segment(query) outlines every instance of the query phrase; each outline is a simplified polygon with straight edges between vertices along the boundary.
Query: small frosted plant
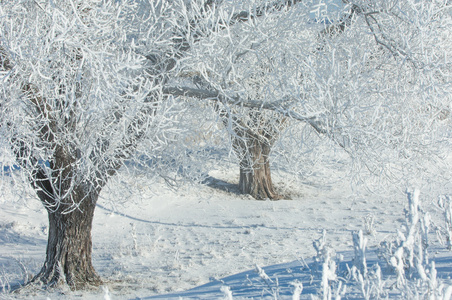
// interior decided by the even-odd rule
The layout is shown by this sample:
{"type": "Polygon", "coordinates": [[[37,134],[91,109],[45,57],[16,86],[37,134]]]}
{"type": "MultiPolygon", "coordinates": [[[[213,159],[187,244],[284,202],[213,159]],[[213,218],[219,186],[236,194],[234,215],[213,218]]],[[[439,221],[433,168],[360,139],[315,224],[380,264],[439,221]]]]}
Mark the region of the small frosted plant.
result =
{"type": "Polygon", "coordinates": [[[371,292],[374,297],[374,298],[379,299],[385,296],[387,296],[387,294],[384,289],[385,283],[382,279],[382,273],[379,264],[375,264],[372,269],[372,270],[369,275],[369,279],[372,285],[371,290],[371,292]]]}
{"type": "Polygon", "coordinates": [[[414,192],[407,192],[407,194],[409,205],[409,211],[406,211],[406,220],[407,234],[405,235],[401,245],[405,250],[408,259],[406,263],[412,273],[417,272],[422,279],[426,280],[424,265],[427,265],[429,261],[427,247],[428,249],[428,234],[430,223],[430,215],[424,212],[420,207],[420,203],[419,199],[420,191],[416,189],[414,192]]]}
{"type": "Polygon", "coordinates": [[[331,281],[336,281],[337,279],[336,271],[337,267],[335,261],[331,259],[330,253],[328,251],[323,264],[322,275],[321,287],[324,300],[327,300],[332,299],[332,291],[331,287],[329,283],[331,281]]]}
{"type": "Polygon", "coordinates": [[[437,273],[434,260],[433,262],[432,260],[431,267],[428,277],[427,276],[428,290],[429,297],[430,299],[434,299],[436,298],[435,295],[438,290],[438,286],[439,286],[437,278],[437,273]]]}
{"type": "Polygon", "coordinates": [[[392,266],[394,267],[398,276],[398,288],[405,284],[403,277],[407,268],[411,277],[415,272],[424,280],[426,280],[426,275],[424,265],[428,264],[428,254],[427,250],[428,244],[428,232],[430,224],[430,215],[426,213],[420,208],[419,198],[420,192],[416,188],[413,192],[407,191],[408,205],[409,203],[408,210],[405,211],[406,222],[405,226],[406,230],[405,233],[399,231],[399,241],[396,249],[390,261],[392,266]]]}
{"type": "Polygon", "coordinates": [[[289,284],[292,285],[294,287],[293,290],[292,300],[300,300],[300,296],[303,290],[303,284],[297,280],[294,281],[289,284]]]}
{"type": "Polygon", "coordinates": [[[390,260],[391,266],[394,268],[397,275],[397,287],[400,288],[406,285],[405,269],[404,256],[403,258],[404,249],[402,248],[398,248],[390,260]]]}
{"type": "Polygon", "coordinates": [[[367,300],[370,299],[370,291],[369,282],[362,274],[358,268],[354,265],[350,271],[355,282],[356,282],[359,284],[363,298],[367,300]]]}
{"type": "Polygon", "coordinates": [[[445,291],[444,294],[443,298],[444,300],[448,300],[452,299],[452,286],[448,286],[445,291]]]}
{"type": "Polygon", "coordinates": [[[369,214],[364,217],[365,234],[368,235],[374,236],[376,233],[376,231],[374,227],[375,226],[374,221],[374,216],[370,214],[369,214]]]}
{"type": "MultiPolygon", "coordinates": [[[[322,235],[319,239],[313,242],[313,246],[316,251],[316,255],[313,259],[317,271],[322,270],[321,285],[321,289],[322,299],[326,300],[330,300],[333,296],[333,292],[331,283],[339,280],[336,273],[337,269],[336,261],[332,258],[334,255],[334,251],[328,247],[326,240],[326,232],[327,231],[323,230],[322,235]]],[[[334,294],[334,299],[339,300],[346,290],[346,286],[339,282],[334,294]]]]}
{"type": "Polygon", "coordinates": [[[326,244],[326,232],[324,229],[322,232],[322,236],[318,239],[313,242],[313,246],[316,251],[316,254],[314,258],[314,261],[317,272],[318,271],[326,259],[327,253],[329,251],[326,244]]]}
{"type": "Polygon", "coordinates": [[[265,272],[262,268],[257,265],[256,266],[256,271],[261,279],[268,285],[272,284],[274,282],[271,279],[265,272]]]}
{"type": "Polygon", "coordinates": [[[356,266],[353,266],[348,272],[352,278],[359,286],[364,299],[380,299],[384,298],[387,294],[384,290],[384,286],[385,284],[382,279],[381,267],[377,264],[375,264],[365,277],[356,266]]]}
{"type": "Polygon", "coordinates": [[[451,197],[447,195],[447,196],[442,197],[439,199],[439,203],[438,203],[440,208],[443,209],[445,223],[446,239],[446,245],[448,249],[448,250],[452,250],[452,201],[451,197]]]}
{"type": "Polygon", "coordinates": [[[2,293],[9,293],[7,292],[11,291],[11,287],[10,282],[5,272],[2,269],[2,273],[0,277],[0,286],[2,293]]]}
{"type": "Polygon", "coordinates": [[[379,251],[380,253],[380,258],[384,258],[389,266],[393,269],[397,276],[397,288],[403,288],[407,285],[406,277],[411,278],[416,274],[424,281],[427,280],[427,274],[425,268],[429,263],[428,247],[429,243],[428,235],[431,224],[431,220],[430,215],[421,209],[419,199],[420,193],[419,190],[407,191],[408,208],[405,211],[405,223],[402,230],[398,231],[398,241],[381,243],[379,251]]]}
{"type": "Polygon", "coordinates": [[[279,285],[278,280],[274,281],[268,276],[262,268],[257,265],[255,270],[256,272],[265,284],[266,284],[274,299],[279,299],[279,285]]]}
{"type": "Polygon", "coordinates": [[[337,288],[335,292],[334,299],[337,300],[341,300],[346,294],[347,290],[347,286],[345,285],[340,281],[339,282],[337,288]]]}
{"type": "Polygon", "coordinates": [[[136,228],[134,223],[130,223],[131,227],[131,234],[133,243],[133,247],[132,249],[135,255],[137,255],[138,249],[137,235],[136,228]]]}
{"type": "Polygon", "coordinates": [[[337,271],[337,266],[336,262],[332,257],[329,250],[326,254],[322,269],[321,290],[323,300],[329,300],[333,299],[333,294],[335,300],[339,300],[345,295],[346,291],[346,286],[342,282],[338,280],[337,271]],[[336,287],[333,292],[333,283],[337,283],[336,287]]]}
{"type": "Polygon", "coordinates": [[[231,292],[230,287],[226,286],[222,286],[220,289],[223,293],[224,294],[224,298],[222,299],[227,300],[233,300],[232,290],[231,292]]]}
{"type": "Polygon", "coordinates": [[[360,229],[358,232],[353,232],[352,235],[353,236],[354,252],[355,256],[353,261],[355,266],[365,278],[367,275],[367,269],[366,254],[367,238],[363,237],[363,233],[360,229]]]}
{"type": "Polygon", "coordinates": [[[107,286],[103,286],[102,288],[104,292],[104,300],[111,300],[110,294],[109,290],[107,286]]]}

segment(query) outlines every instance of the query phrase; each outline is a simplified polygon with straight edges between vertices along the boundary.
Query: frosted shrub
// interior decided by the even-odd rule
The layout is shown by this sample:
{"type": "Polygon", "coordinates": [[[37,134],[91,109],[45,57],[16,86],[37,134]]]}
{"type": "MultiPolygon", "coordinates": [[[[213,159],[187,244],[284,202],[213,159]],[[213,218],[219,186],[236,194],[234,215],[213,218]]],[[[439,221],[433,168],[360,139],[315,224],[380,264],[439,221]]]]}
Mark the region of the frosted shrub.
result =
{"type": "Polygon", "coordinates": [[[381,297],[385,295],[384,288],[384,283],[382,280],[382,275],[380,266],[378,264],[375,264],[370,272],[368,270],[366,256],[367,238],[363,237],[363,233],[360,229],[358,232],[353,232],[352,234],[354,249],[354,254],[353,265],[352,269],[349,269],[349,274],[353,279],[359,286],[364,299],[381,299],[381,297]]]}
{"type": "Polygon", "coordinates": [[[426,273],[425,279],[423,278],[415,284],[412,282],[406,286],[404,292],[406,297],[415,299],[450,300],[452,292],[452,286],[445,286],[442,282],[437,276],[437,272],[435,263],[433,260],[429,265],[429,267],[426,273]]]}
{"type": "Polygon", "coordinates": [[[387,293],[385,290],[385,284],[379,264],[375,264],[369,272],[364,276],[356,266],[354,266],[348,270],[348,280],[353,280],[358,286],[364,299],[382,299],[386,297],[387,293]]]}
{"type": "MultiPolygon", "coordinates": [[[[362,229],[352,233],[354,255],[351,268],[348,264],[346,270],[340,268],[334,259],[333,250],[328,247],[325,230],[321,237],[313,242],[316,253],[314,259],[314,269],[319,273],[320,281],[319,294],[312,299],[339,299],[346,297],[364,299],[385,299],[396,294],[404,299],[434,299],[451,300],[452,288],[448,286],[437,275],[435,262],[430,260],[428,252],[429,244],[429,233],[432,224],[430,215],[421,208],[419,190],[411,190],[406,193],[408,204],[405,214],[405,221],[397,234],[397,240],[392,242],[386,241],[380,244],[379,258],[386,262],[388,269],[383,272],[380,261],[368,267],[367,252],[367,239],[362,229]]],[[[442,208],[450,208],[450,199],[443,198],[442,208]]],[[[298,294],[294,294],[293,299],[299,299],[298,294]]],[[[450,215],[445,213],[446,221],[450,215]]]]}
{"type": "MultiPolygon", "coordinates": [[[[452,292],[452,288],[445,286],[437,276],[436,266],[434,261],[430,261],[428,252],[429,242],[428,234],[431,226],[431,219],[430,214],[424,212],[420,206],[419,196],[420,194],[419,190],[407,191],[408,208],[405,212],[405,222],[403,230],[398,232],[398,240],[394,242],[385,242],[381,244],[380,253],[396,274],[396,285],[404,297],[411,299],[449,299],[452,292]]],[[[439,204],[445,209],[446,223],[448,219],[447,211],[449,203],[444,202],[439,204]]],[[[384,284],[381,280],[381,274],[376,279],[380,281],[379,288],[381,294],[384,284]]]]}
{"type": "Polygon", "coordinates": [[[337,271],[337,265],[334,259],[334,251],[327,245],[326,240],[326,231],[324,230],[321,237],[313,242],[314,249],[316,250],[316,255],[313,259],[315,268],[318,272],[321,268],[321,283],[320,292],[322,296],[322,299],[326,300],[333,299],[333,294],[335,299],[339,300],[346,290],[346,286],[343,286],[341,281],[338,280],[337,271]],[[333,283],[337,283],[337,287],[333,290],[333,283]]]}
{"type": "Polygon", "coordinates": [[[413,191],[407,191],[408,208],[405,212],[405,223],[402,231],[398,231],[398,239],[394,242],[382,242],[380,250],[380,254],[385,259],[388,264],[395,272],[397,276],[397,286],[400,288],[406,285],[406,276],[411,277],[417,274],[422,280],[427,280],[425,268],[429,261],[428,256],[428,232],[430,224],[430,215],[422,210],[419,203],[419,196],[420,192],[417,189],[413,191]]]}

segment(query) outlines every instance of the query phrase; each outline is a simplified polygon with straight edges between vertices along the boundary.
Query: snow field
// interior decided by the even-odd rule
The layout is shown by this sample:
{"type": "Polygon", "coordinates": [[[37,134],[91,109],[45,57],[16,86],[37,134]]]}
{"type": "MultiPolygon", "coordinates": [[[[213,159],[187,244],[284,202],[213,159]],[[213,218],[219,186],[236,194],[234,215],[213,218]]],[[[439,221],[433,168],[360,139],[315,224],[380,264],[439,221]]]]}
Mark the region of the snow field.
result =
{"type": "MultiPolygon", "coordinates": [[[[98,203],[93,224],[93,263],[99,274],[104,278],[111,299],[126,299],[171,293],[183,296],[183,291],[208,283],[219,282],[224,277],[261,267],[287,263],[295,270],[290,273],[294,278],[301,266],[309,265],[316,253],[312,243],[325,235],[326,246],[335,253],[341,252],[352,259],[353,245],[352,233],[362,229],[367,240],[367,253],[376,260],[374,252],[383,241],[393,239],[404,220],[404,209],[407,205],[404,193],[373,194],[364,190],[352,189],[341,172],[331,172],[327,178],[324,170],[303,183],[285,182],[277,175],[274,179],[276,186],[291,194],[292,200],[272,201],[256,201],[247,196],[237,194],[232,183],[236,182],[234,168],[212,171],[209,175],[217,180],[216,186],[197,185],[184,186],[177,190],[170,189],[161,181],[146,187],[145,178],[141,181],[133,178],[123,184],[111,183],[98,203]],[[136,181],[137,192],[126,193],[128,198],[115,203],[108,200],[113,196],[120,197],[122,188],[136,181]],[[225,192],[225,186],[231,190],[225,192]]],[[[47,219],[45,211],[36,199],[25,199],[27,206],[23,207],[5,198],[2,204],[0,259],[3,293],[38,271],[45,254],[47,219]]],[[[81,295],[94,298],[105,292],[101,290],[97,292],[67,292],[63,295],[56,292],[35,291],[37,298],[76,298],[81,295]]],[[[293,285],[278,287],[280,295],[292,295],[293,285]]],[[[258,280],[253,294],[270,288],[258,280]]],[[[28,298],[29,294],[20,295],[2,294],[6,297],[28,298]]],[[[321,281],[317,281],[319,286],[304,291],[319,292],[321,281]]],[[[439,212],[433,219],[442,222],[439,212]]],[[[308,275],[298,272],[299,280],[308,275]]],[[[224,294],[218,286],[216,293],[224,294]]],[[[209,299],[211,292],[203,299],[209,299]]],[[[231,294],[238,293],[232,289],[231,294]]]]}

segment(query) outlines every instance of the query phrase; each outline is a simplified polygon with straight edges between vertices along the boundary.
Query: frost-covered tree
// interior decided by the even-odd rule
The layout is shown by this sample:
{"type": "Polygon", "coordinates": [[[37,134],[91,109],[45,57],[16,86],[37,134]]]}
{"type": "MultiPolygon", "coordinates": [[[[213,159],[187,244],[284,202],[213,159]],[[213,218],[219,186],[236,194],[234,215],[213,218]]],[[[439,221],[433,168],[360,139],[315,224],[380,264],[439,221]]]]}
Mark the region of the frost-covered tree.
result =
{"type": "MultiPolygon", "coordinates": [[[[171,101],[167,97],[162,105],[161,87],[166,69],[151,67],[137,46],[145,38],[151,50],[160,51],[172,43],[164,35],[165,29],[162,20],[167,6],[165,2],[154,2],[146,6],[153,12],[140,17],[138,4],[133,1],[78,0],[68,1],[1,1],[0,6],[0,68],[1,74],[0,95],[1,140],[8,141],[17,164],[25,175],[48,213],[49,225],[48,243],[44,265],[32,282],[52,286],[65,282],[72,288],[77,289],[92,285],[99,285],[101,280],[94,270],[91,259],[92,246],[91,231],[94,210],[101,190],[123,165],[125,160],[133,159],[137,148],[147,140],[146,148],[150,153],[166,140],[161,130],[175,117],[169,113],[171,101]]],[[[172,51],[165,51],[168,56],[172,51]]]]}
{"type": "MultiPolygon", "coordinates": [[[[277,199],[281,198],[273,187],[270,169],[270,153],[281,132],[287,125],[287,104],[296,98],[295,94],[299,84],[298,66],[288,47],[284,46],[284,40],[287,36],[286,27],[294,25],[300,21],[304,26],[309,18],[309,7],[299,1],[280,1],[268,3],[264,1],[233,2],[213,1],[201,2],[193,1],[188,5],[181,1],[178,12],[182,21],[178,28],[178,39],[184,43],[179,75],[183,84],[187,84],[187,78],[192,78],[191,87],[177,85],[177,79],[172,82],[173,86],[165,88],[165,92],[174,95],[208,99],[220,102],[215,105],[216,111],[229,134],[231,146],[238,159],[240,168],[239,188],[242,193],[249,194],[258,199],[277,199]],[[277,20],[285,18],[288,10],[292,12],[292,17],[289,23],[283,24],[277,20]],[[288,67],[289,61],[296,63],[288,67]],[[287,94],[281,91],[287,88],[287,94]]],[[[307,122],[319,130],[315,118],[306,117],[292,112],[291,117],[307,122]]],[[[306,46],[312,50],[314,45],[307,45],[305,41],[295,47],[306,46]]],[[[301,28],[312,37],[314,32],[309,33],[310,26],[301,28]]],[[[297,26],[292,30],[297,30],[301,27],[297,26]]]]}
{"type": "MultiPolygon", "coordinates": [[[[321,1],[250,1],[237,2],[211,1],[208,9],[194,9],[194,1],[184,14],[187,20],[198,20],[187,24],[184,37],[186,53],[181,65],[183,81],[166,90],[176,95],[218,100],[218,113],[222,117],[231,138],[231,142],[240,162],[240,189],[258,198],[278,198],[271,185],[269,158],[273,145],[282,131],[296,120],[309,124],[315,132],[333,141],[352,156],[358,168],[396,181],[406,178],[423,179],[428,172],[436,172],[450,146],[451,66],[450,56],[451,10],[449,1],[381,1],[377,0],[329,2],[336,7],[333,13],[326,13],[328,4],[321,1]],[[192,84],[187,83],[187,77],[192,77],[192,84]]],[[[450,177],[450,168],[446,167],[440,176],[450,177]]]]}

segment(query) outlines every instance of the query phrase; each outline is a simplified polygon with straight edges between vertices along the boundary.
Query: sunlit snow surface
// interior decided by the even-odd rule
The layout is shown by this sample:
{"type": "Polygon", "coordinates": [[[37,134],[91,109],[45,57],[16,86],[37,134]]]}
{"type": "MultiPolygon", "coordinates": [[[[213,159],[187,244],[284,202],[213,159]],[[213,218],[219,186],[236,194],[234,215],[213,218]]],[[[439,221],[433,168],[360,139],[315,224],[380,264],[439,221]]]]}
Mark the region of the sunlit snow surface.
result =
{"type": "MultiPolygon", "coordinates": [[[[149,183],[144,179],[124,176],[121,181],[112,181],[103,192],[96,211],[93,226],[93,262],[96,269],[105,281],[105,286],[93,291],[72,292],[66,289],[53,291],[25,290],[18,294],[7,293],[38,272],[44,259],[47,236],[47,214],[34,197],[17,198],[13,190],[27,186],[3,182],[0,219],[0,299],[227,299],[231,294],[234,299],[292,299],[296,286],[302,283],[303,289],[299,299],[323,298],[321,282],[323,268],[313,260],[316,255],[313,242],[320,239],[325,230],[326,248],[330,251],[332,259],[337,262],[337,280],[329,281],[333,300],[341,282],[346,288],[343,299],[363,299],[361,287],[348,271],[353,265],[353,252],[352,232],[363,230],[368,241],[366,261],[370,272],[374,272],[377,262],[383,274],[384,298],[404,299],[408,297],[395,287],[396,275],[376,253],[382,241],[395,241],[405,221],[404,210],[407,206],[405,187],[387,188],[370,183],[352,188],[347,173],[347,160],[319,165],[316,172],[304,180],[294,181],[285,180],[284,173],[275,174],[274,181],[280,193],[291,196],[292,200],[270,201],[257,201],[237,193],[238,171],[234,164],[223,163],[209,173],[208,185],[183,186],[177,190],[169,189],[163,182],[149,183]],[[258,274],[259,267],[267,277],[258,274]]],[[[445,236],[437,234],[444,221],[442,213],[436,206],[437,198],[431,191],[421,190],[421,205],[431,216],[428,253],[430,260],[436,263],[438,285],[443,284],[442,291],[452,284],[452,255],[444,246],[445,236]]],[[[415,276],[409,281],[415,291],[420,279],[415,276]]]]}

